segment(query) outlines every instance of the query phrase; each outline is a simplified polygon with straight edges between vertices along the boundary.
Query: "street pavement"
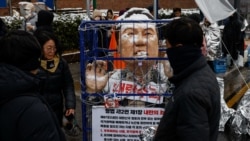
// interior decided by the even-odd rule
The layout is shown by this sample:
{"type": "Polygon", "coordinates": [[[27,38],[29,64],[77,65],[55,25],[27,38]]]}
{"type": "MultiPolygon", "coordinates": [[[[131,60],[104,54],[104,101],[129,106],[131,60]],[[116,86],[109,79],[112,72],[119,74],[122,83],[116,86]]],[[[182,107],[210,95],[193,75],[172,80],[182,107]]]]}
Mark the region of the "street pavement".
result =
{"type": "MultiPolygon", "coordinates": [[[[71,71],[74,82],[76,98],[76,110],[75,115],[79,125],[80,125],[81,128],[82,126],[82,119],[81,102],[80,96],[81,94],[80,77],[80,63],[78,62],[74,62],[76,63],[69,63],[69,67],[71,71]]],[[[81,135],[75,137],[69,136],[66,134],[67,141],[82,141],[82,134],[79,134],[81,135]]]]}

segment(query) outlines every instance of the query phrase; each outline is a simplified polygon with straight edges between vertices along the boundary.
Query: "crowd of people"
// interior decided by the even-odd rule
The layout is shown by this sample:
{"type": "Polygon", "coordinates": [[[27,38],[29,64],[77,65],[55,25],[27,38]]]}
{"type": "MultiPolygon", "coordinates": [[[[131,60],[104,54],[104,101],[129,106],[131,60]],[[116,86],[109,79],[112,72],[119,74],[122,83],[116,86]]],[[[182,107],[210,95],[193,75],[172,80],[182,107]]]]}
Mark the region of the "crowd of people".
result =
{"type": "MultiPolygon", "coordinates": [[[[114,108],[122,106],[164,107],[166,104],[165,112],[156,131],[155,141],[166,140],[200,140],[205,138],[208,140],[216,140],[218,136],[218,129],[220,118],[220,92],[217,80],[215,75],[216,71],[215,61],[224,57],[229,54],[232,59],[230,66],[235,65],[235,67],[243,66],[236,62],[237,58],[233,57],[230,52],[234,52],[238,55],[242,55],[244,44],[244,34],[241,28],[243,25],[237,17],[233,25],[238,28],[229,28],[231,16],[228,22],[225,22],[224,29],[216,23],[211,23],[204,17],[200,14],[195,13],[185,17],[181,12],[181,8],[173,8],[172,21],[166,26],[165,37],[167,52],[163,56],[168,58],[170,65],[163,61],[149,60],[123,60],[124,66],[111,71],[107,68],[107,62],[100,60],[96,60],[86,64],[86,76],[85,80],[86,88],[86,92],[91,95],[92,93],[112,95],[113,101],[109,98],[108,101],[100,101],[108,108],[114,108]],[[113,94],[117,93],[126,94],[137,94],[154,93],[158,94],[167,92],[169,87],[168,82],[174,85],[171,100],[164,96],[164,99],[159,98],[155,101],[149,98],[145,99],[139,96],[123,96],[117,98],[121,101],[118,104],[113,94]],[[232,38],[241,38],[237,40],[228,39],[232,42],[237,43],[238,47],[228,48],[227,40],[223,38],[230,34],[225,32],[226,30],[239,33],[232,38]],[[208,82],[213,85],[207,86],[201,82],[208,82]],[[156,87],[155,91],[148,90],[149,87],[156,87]],[[157,76],[158,80],[155,82],[152,76],[157,76]],[[134,89],[125,89],[129,86],[134,89]],[[230,51],[226,51],[227,47],[230,51]],[[238,31],[232,31],[233,29],[238,31]],[[204,73],[206,77],[203,77],[204,73]],[[213,109],[212,111],[207,109],[213,109]]],[[[128,58],[147,58],[162,57],[158,51],[159,44],[153,39],[154,35],[158,35],[160,29],[156,30],[154,26],[149,24],[145,26],[135,23],[124,23],[115,27],[116,33],[116,41],[115,48],[117,51],[117,57],[128,58]],[[143,27],[147,27],[147,37],[143,36],[143,27]]],[[[122,11],[123,14],[116,19],[119,21],[134,20],[138,19],[145,20],[154,20],[151,9],[146,12],[142,9],[129,8],[122,11]]],[[[160,41],[158,36],[156,40],[160,41]]]]}
{"type": "Polygon", "coordinates": [[[0,140],[4,141],[21,140],[61,141],[67,140],[62,129],[69,130],[73,127],[73,120],[69,121],[72,125],[71,128],[64,128],[63,118],[75,117],[76,101],[74,83],[68,64],[62,57],[62,45],[53,31],[52,25],[54,16],[52,12],[45,10],[40,10],[37,14],[34,10],[35,8],[32,3],[25,3],[23,8],[24,20],[21,29],[9,31],[6,28],[5,24],[1,20],[0,53],[1,51],[0,67],[2,71],[1,75],[0,94],[1,92],[0,109],[1,114],[0,118],[2,126],[0,136],[0,140]]]}
{"type": "MultiPolygon", "coordinates": [[[[86,91],[90,95],[94,93],[109,94],[119,93],[124,94],[158,94],[158,96],[149,97],[139,96],[120,96],[118,105],[107,104],[105,99],[100,101],[108,108],[113,108],[118,106],[165,107],[165,111],[157,130],[154,141],[169,140],[208,140],[213,141],[217,140],[220,115],[220,92],[214,69],[214,60],[224,56],[230,56],[231,67],[244,50],[244,34],[241,29],[242,25],[236,13],[230,17],[223,30],[215,23],[211,23],[206,19],[197,14],[186,17],[182,15],[181,8],[174,8],[171,21],[164,28],[165,52],[159,52],[159,32],[155,23],[121,23],[103,28],[102,25],[98,25],[99,30],[97,40],[91,39],[88,43],[87,49],[91,50],[94,43],[98,42],[96,46],[109,50],[115,50],[112,55],[115,58],[134,58],[134,60],[116,60],[109,62],[102,60],[90,60],[86,61],[85,79],[86,91]],[[171,92],[171,94],[163,97],[166,92],[171,92]],[[168,60],[160,60],[156,58],[168,58],[168,60]],[[173,91],[168,90],[174,86],[173,91]]],[[[25,18],[21,30],[8,31],[4,22],[0,21],[1,26],[0,31],[0,75],[0,120],[1,126],[0,141],[22,140],[61,141],[66,140],[62,129],[63,125],[62,121],[63,117],[75,116],[76,99],[73,79],[67,62],[62,57],[61,44],[54,32],[52,26],[54,14],[44,9],[35,14],[33,5],[27,3],[23,12],[25,18]]],[[[127,21],[134,20],[146,20],[150,21],[154,20],[151,8],[127,8],[116,15],[109,8],[104,16],[100,10],[93,10],[92,21],[107,20],[127,21]]],[[[90,57],[105,57],[110,54],[101,52],[96,54],[90,52],[90,57]]],[[[88,32],[86,32],[94,36],[94,32],[88,32]]]]}

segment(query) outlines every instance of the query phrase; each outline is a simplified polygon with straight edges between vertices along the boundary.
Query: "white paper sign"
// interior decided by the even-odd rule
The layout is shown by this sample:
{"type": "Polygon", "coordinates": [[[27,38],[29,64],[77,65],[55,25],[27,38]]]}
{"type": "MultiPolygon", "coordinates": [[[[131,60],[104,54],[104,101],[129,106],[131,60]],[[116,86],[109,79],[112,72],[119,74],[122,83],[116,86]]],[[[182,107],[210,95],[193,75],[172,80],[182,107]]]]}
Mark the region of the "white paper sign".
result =
{"type": "Polygon", "coordinates": [[[140,141],[139,134],[140,136],[141,130],[145,127],[158,126],[159,123],[162,116],[164,112],[164,108],[155,108],[133,107],[125,107],[110,109],[106,109],[102,106],[93,106],[92,111],[92,140],[95,141],[140,141]]]}

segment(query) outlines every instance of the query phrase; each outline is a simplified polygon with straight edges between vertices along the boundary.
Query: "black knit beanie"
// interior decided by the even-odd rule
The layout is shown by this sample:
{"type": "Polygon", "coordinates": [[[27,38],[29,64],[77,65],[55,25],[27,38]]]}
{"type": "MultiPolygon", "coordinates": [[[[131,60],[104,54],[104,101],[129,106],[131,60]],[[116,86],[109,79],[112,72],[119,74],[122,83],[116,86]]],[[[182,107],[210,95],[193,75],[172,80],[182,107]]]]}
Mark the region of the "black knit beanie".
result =
{"type": "Polygon", "coordinates": [[[9,64],[15,66],[20,69],[25,71],[29,71],[37,69],[40,65],[41,48],[40,45],[34,36],[29,33],[25,31],[17,30],[13,30],[15,31],[11,31],[4,36],[0,39],[0,62],[3,63],[9,64]]]}
{"type": "Polygon", "coordinates": [[[54,16],[53,13],[50,12],[45,10],[40,10],[38,13],[38,19],[36,23],[36,26],[38,26],[51,25],[53,21],[54,16]]]}

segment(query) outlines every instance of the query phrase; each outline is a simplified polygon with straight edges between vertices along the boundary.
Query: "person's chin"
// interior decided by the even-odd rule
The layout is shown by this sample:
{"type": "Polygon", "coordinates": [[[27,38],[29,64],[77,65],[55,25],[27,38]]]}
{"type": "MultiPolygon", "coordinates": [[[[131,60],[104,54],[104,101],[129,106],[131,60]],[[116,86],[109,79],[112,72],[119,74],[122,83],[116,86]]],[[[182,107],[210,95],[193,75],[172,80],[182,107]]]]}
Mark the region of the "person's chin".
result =
{"type": "Polygon", "coordinates": [[[53,60],[54,59],[54,55],[52,58],[52,56],[50,57],[46,57],[47,60],[53,60]]]}

